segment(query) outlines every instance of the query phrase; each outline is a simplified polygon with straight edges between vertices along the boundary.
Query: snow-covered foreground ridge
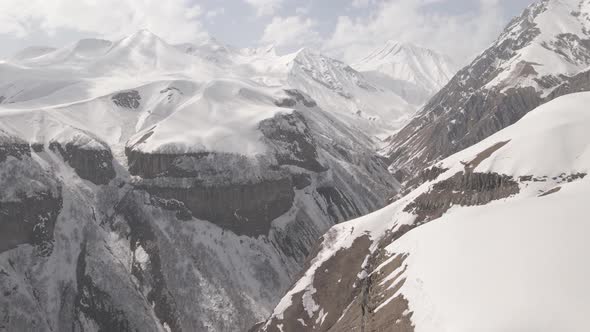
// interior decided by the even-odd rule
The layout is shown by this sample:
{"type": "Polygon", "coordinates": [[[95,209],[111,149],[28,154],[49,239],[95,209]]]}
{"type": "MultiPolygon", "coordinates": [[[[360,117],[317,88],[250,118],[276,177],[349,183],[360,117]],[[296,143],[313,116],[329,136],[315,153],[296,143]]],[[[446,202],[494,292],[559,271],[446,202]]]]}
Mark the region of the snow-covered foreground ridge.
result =
{"type": "Polygon", "coordinates": [[[590,208],[587,203],[590,192],[590,138],[587,132],[590,127],[590,92],[564,96],[535,109],[518,122],[483,141],[442,161],[421,175],[426,182],[389,206],[372,214],[334,227],[325,235],[316,255],[308,262],[308,269],[281,301],[268,321],[257,327],[263,331],[341,331],[346,330],[439,331],[505,331],[520,330],[551,331],[587,331],[590,327],[587,318],[590,305],[590,268],[587,263],[590,249],[586,236],[590,230],[590,208]],[[345,269],[337,267],[348,262],[345,269]]]}

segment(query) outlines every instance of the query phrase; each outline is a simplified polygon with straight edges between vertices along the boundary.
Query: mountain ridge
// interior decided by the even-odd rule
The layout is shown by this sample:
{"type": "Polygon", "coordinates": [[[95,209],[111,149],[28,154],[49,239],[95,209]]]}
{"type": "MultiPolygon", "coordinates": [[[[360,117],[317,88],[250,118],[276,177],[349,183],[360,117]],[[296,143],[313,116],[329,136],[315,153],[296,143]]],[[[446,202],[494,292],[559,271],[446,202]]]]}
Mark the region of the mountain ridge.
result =
{"type": "Polygon", "coordinates": [[[587,69],[590,64],[590,58],[586,57],[588,46],[583,41],[587,38],[584,21],[579,18],[587,16],[590,10],[588,0],[569,0],[565,1],[543,0],[528,7],[523,14],[512,21],[498,39],[469,65],[464,68],[436,95],[429,101],[405,127],[388,139],[389,147],[383,151],[392,164],[391,168],[401,179],[408,180],[423,168],[455,152],[468,147],[516,121],[529,111],[546,102],[564,94],[586,90],[587,69]],[[568,54],[577,55],[574,62],[568,54]],[[436,142],[428,147],[429,142],[436,142]]]}
{"type": "Polygon", "coordinates": [[[413,44],[390,40],[381,48],[377,48],[351,66],[362,72],[367,72],[376,71],[388,75],[394,79],[408,81],[418,85],[431,93],[435,93],[447,83],[452,77],[455,71],[452,60],[448,57],[440,54],[430,49],[417,46],[413,44]]]}

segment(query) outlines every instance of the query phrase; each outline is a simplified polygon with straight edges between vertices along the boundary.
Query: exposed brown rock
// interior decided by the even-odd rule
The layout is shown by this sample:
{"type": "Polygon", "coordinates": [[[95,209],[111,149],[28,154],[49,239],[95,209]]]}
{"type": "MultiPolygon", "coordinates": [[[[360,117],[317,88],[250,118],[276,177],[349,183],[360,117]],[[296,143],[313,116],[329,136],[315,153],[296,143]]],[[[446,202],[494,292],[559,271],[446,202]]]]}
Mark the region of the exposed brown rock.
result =
{"type": "Polygon", "coordinates": [[[439,176],[449,170],[438,166],[433,166],[428,168],[421,171],[418,176],[411,178],[408,182],[404,183],[403,190],[397,195],[391,199],[390,198],[390,203],[392,203],[398,199],[406,195],[423,184],[427,182],[436,180],[439,176]]]}
{"type": "Polygon", "coordinates": [[[452,177],[434,184],[430,191],[419,196],[412,202],[405,207],[404,211],[413,213],[417,215],[417,222],[431,221],[440,217],[449,209],[454,205],[472,206],[477,205],[485,205],[492,201],[508,197],[520,192],[518,183],[508,176],[495,173],[470,173],[459,172],[452,177]]]}
{"type": "MultiPolygon", "coordinates": [[[[373,273],[364,281],[362,294],[354,300],[337,323],[330,330],[330,332],[343,331],[351,331],[368,332],[372,331],[403,332],[413,332],[414,328],[411,321],[412,314],[409,310],[409,304],[403,295],[399,295],[392,299],[403,285],[406,280],[401,276],[405,269],[404,262],[408,256],[398,255],[380,270],[373,273]],[[392,274],[396,275],[389,282],[385,282],[385,278],[389,277],[392,274]]],[[[380,259],[374,263],[383,263],[380,259]]]]}
{"type": "Polygon", "coordinates": [[[503,92],[486,90],[470,93],[467,100],[464,94],[456,93],[450,95],[438,96],[444,100],[432,99],[432,110],[417,117],[393,137],[390,143],[391,147],[390,161],[394,169],[403,169],[406,174],[413,174],[435,162],[473,145],[519,120],[529,111],[541,105],[543,101],[536,90],[532,87],[509,89],[503,92]],[[450,112],[449,109],[456,109],[456,112],[450,112]]]}
{"type": "MultiPolygon", "coordinates": [[[[274,317],[267,323],[254,327],[252,331],[278,332],[281,325],[283,332],[294,331],[327,331],[331,332],[348,331],[378,331],[409,332],[413,331],[408,303],[401,294],[385,304],[399,289],[405,283],[402,274],[405,268],[404,262],[407,256],[398,255],[376,273],[375,269],[391,257],[385,249],[387,245],[413,229],[417,225],[402,225],[394,231],[390,231],[380,241],[375,252],[369,253],[369,248],[372,244],[367,235],[357,238],[350,248],[340,250],[318,268],[313,277],[313,286],[316,291],[312,296],[320,309],[310,317],[304,309],[303,302],[304,292],[296,293],[292,298],[291,305],[285,312],[282,319],[274,317]],[[387,283],[382,282],[392,273],[396,275],[387,283]],[[375,310],[382,305],[381,310],[375,310]],[[324,318],[320,313],[326,314],[324,318]],[[363,275],[364,270],[367,274],[363,275]]],[[[331,233],[324,235],[323,241],[330,241],[331,233]]],[[[317,255],[317,251],[310,255],[310,261],[317,255]]],[[[304,271],[309,269],[307,264],[304,271]]]]}
{"type": "Polygon", "coordinates": [[[306,95],[298,90],[292,89],[286,89],[285,92],[291,98],[287,98],[280,100],[276,101],[275,104],[280,107],[286,107],[284,108],[294,107],[298,102],[302,104],[307,107],[316,107],[317,103],[310,97],[306,95]]]}
{"type": "Polygon", "coordinates": [[[321,172],[328,169],[320,163],[316,147],[317,145],[305,118],[301,113],[294,111],[289,114],[279,114],[270,119],[262,121],[259,125],[259,129],[264,135],[269,146],[274,149],[277,160],[280,165],[294,165],[315,172],[321,172]]]}
{"type": "Polygon", "coordinates": [[[466,173],[467,172],[471,172],[476,168],[484,161],[490,157],[491,157],[491,155],[510,142],[511,141],[503,141],[505,142],[500,142],[483,151],[476,156],[473,160],[467,163],[464,163],[466,173]]]}
{"type": "Polygon", "coordinates": [[[283,319],[273,318],[266,327],[262,326],[260,331],[279,332],[279,324],[283,332],[324,331],[329,331],[347,307],[362,290],[357,274],[361,270],[361,266],[369,252],[370,240],[368,236],[363,236],[356,239],[350,248],[340,250],[317,269],[313,281],[313,286],[317,291],[312,295],[313,299],[323,310],[318,310],[310,318],[303,305],[303,298],[305,291],[292,295],[292,305],[284,312],[283,319]],[[320,312],[326,315],[320,317],[320,312]]]}
{"type": "Polygon", "coordinates": [[[552,189],[545,192],[540,195],[539,196],[539,197],[543,197],[559,192],[561,189],[561,187],[556,187],[552,189]]]}

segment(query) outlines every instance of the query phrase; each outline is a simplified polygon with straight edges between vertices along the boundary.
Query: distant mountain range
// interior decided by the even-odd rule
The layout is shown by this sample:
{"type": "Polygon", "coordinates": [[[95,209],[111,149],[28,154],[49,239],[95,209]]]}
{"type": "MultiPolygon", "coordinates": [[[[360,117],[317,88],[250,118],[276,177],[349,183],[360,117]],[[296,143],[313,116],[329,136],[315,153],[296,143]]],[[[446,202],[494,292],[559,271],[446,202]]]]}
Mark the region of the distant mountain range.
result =
{"type": "Polygon", "coordinates": [[[388,85],[395,86],[396,82],[401,87],[402,95],[415,100],[419,103],[435,94],[447,83],[457,71],[451,59],[434,51],[407,43],[402,43],[395,41],[389,41],[382,48],[378,48],[352,66],[357,70],[382,82],[392,81],[388,85]]]}

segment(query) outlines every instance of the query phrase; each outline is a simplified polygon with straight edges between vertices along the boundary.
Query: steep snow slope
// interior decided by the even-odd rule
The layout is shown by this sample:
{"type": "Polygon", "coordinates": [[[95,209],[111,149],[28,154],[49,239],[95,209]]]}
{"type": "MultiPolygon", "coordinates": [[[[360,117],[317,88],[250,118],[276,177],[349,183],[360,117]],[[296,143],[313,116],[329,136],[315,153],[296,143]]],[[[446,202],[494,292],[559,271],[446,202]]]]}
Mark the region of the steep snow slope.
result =
{"type": "Polygon", "coordinates": [[[589,52],[585,41],[588,37],[590,25],[590,2],[582,0],[549,0],[530,6],[528,21],[514,21],[495,43],[501,44],[527,36],[531,41],[515,52],[514,56],[499,62],[498,70],[500,74],[493,80],[488,83],[486,87],[503,86],[533,86],[540,90],[551,90],[552,86],[547,86],[535,80],[534,78],[545,80],[552,76],[564,75],[572,76],[588,69],[589,52]],[[518,75],[528,63],[528,68],[533,68],[532,72],[518,75]],[[527,22],[533,26],[527,26],[527,22]]]}
{"type": "Polygon", "coordinates": [[[450,59],[429,49],[420,47],[407,43],[403,43],[395,41],[388,41],[383,47],[377,48],[353,65],[354,68],[368,76],[381,81],[391,80],[390,85],[394,87],[397,82],[402,94],[405,88],[409,97],[414,88],[416,94],[415,98],[423,102],[440,90],[443,86],[447,84],[456,71],[450,59]]]}
{"type": "Polygon", "coordinates": [[[308,269],[281,301],[268,321],[257,328],[262,331],[336,331],[351,330],[444,331],[552,330],[584,331],[589,328],[586,318],[590,304],[590,289],[586,283],[590,270],[583,262],[588,259],[588,244],[583,237],[590,229],[589,209],[586,202],[590,189],[590,138],[587,134],[590,118],[586,105],[590,100],[590,92],[561,97],[527,114],[522,120],[479,143],[444,160],[423,174],[426,182],[389,206],[372,214],[334,227],[325,235],[316,255],[308,263],[308,269]]]}
{"type": "Polygon", "coordinates": [[[389,139],[389,146],[383,153],[390,158],[393,170],[398,172],[399,177],[407,179],[415,175],[424,167],[476,143],[518,120],[525,114],[541,104],[568,93],[586,91],[590,85],[588,69],[590,65],[589,28],[590,3],[586,0],[543,0],[529,6],[521,16],[514,19],[496,41],[469,65],[463,69],[401,130],[389,139]]]}
{"type": "Polygon", "coordinates": [[[410,115],[417,109],[417,105],[380,82],[371,82],[363,75],[344,63],[307,48],[285,55],[277,55],[273,46],[256,49],[246,49],[233,52],[231,56],[231,65],[226,65],[234,75],[247,76],[262,84],[272,86],[290,86],[306,92],[322,107],[330,110],[341,119],[371,134],[380,138],[400,128],[410,115]]]}
{"type": "Polygon", "coordinates": [[[13,55],[11,58],[12,61],[23,61],[29,59],[35,58],[46,54],[52,52],[56,50],[56,48],[44,46],[32,46],[27,48],[26,48],[13,55]]]}
{"type": "Polygon", "coordinates": [[[497,331],[510,329],[544,331],[584,331],[589,328],[587,317],[590,304],[590,289],[586,282],[590,276],[590,268],[585,263],[589,247],[584,235],[590,230],[586,201],[590,191],[587,179],[580,182],[563,186],[562,190],[552,196],[459,211],[409,233],[385,249],[391,254],[409,255],[404,264],[407,268],[400,277],[406,279],[399,292],[407,299],[416,331],[497,331]]]}
{"type": "Polygon", "coordinates": [[[257,130],[259,123],[284,111],[284,109],[274,104],[273,94],[279,94],[284,91],[280,89],[265,89],[254,84],[232,80],[221,80],[208,83],[199,93],[183,104],[171,114],[155,126],[151,131],[152,135],[136,146],[143,152],[152,153],[194,153],[208,151],[217,151],[227,153],[238,153],[243,155],[252,156],[266,152],[261,139],[263,134],[257,130]],[[198,123],[190,120],[194,117],[199,117],[198,123]]]}
{"type": "Polygon", "coordinates": [[[35,66],[66,65],[70,65],[81,64],[89,60],[105,54],[112,45],[112,42],[106,40],[94,39],[83,39],[71,45],[48,52],[43,52],[34,56],[16,56],[13,60],[24,65],[35,66]]]}

